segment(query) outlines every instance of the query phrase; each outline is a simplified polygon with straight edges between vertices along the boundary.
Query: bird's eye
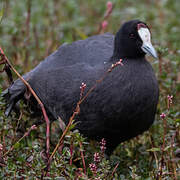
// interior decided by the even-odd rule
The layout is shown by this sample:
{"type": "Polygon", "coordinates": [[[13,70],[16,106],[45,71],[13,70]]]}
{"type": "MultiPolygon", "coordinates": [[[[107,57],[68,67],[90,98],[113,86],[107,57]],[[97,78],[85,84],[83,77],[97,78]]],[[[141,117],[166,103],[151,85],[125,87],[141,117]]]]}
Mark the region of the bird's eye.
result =
{"type": "Polygon", "coordinates": [[[135,37],[133,33],[130,33],[130,38],[134,38],[135,37]]]}

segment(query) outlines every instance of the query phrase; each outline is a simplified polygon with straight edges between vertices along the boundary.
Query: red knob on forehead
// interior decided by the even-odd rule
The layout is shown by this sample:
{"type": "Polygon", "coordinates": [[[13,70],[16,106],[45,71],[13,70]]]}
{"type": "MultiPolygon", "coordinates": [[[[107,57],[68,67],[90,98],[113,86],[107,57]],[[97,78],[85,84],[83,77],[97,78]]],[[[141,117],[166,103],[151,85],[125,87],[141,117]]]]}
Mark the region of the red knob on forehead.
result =
{"type": "Polygon", "coordinates": [[[142,23],[138,23],[140,24],[137,24],[137,29],[139,30],[141,28],[146,28],[148,27],[144,24],[142,23]]]}

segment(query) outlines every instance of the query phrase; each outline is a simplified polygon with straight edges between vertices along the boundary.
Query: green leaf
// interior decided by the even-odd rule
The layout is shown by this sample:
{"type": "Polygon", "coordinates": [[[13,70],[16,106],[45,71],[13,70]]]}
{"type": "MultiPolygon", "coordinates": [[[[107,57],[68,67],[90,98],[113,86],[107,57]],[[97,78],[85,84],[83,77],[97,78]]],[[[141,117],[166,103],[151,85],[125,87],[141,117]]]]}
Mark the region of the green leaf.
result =
{"type": "Polygon", "coordinates": [[[160,148],[154,148],[156,147],[146,150],[149,152],[150,151],[151,152],[155,152],[160,151],[160,148]]]}
{"type": "Polygon", "coordinates": [[[180,119],[176,119],[176,122],[180,122],[180,119]]]}
{"type": "Polygon", "coordinates": [[[171,149],[171,145],[168,145],[170,146],[165,147],[164,151],[167,151],[170,147],[171,149]]]}
{"type": "Polygon", "coordinates": [[[1,22],[3,17],[4,11],[3,7],[0,11],[0,22],[1,22]]]}
{"type": "Polygon", "coordinates": [[[86,39],[87,37],[87,35],[78,29],[75,29],[77,33],[82,39],[86,39]]]}
{"type": "Polygon", "coordinates": [[[20,147],[20,143],[17,142],[14,146],[15,149],[18,149],[20,147]]]}

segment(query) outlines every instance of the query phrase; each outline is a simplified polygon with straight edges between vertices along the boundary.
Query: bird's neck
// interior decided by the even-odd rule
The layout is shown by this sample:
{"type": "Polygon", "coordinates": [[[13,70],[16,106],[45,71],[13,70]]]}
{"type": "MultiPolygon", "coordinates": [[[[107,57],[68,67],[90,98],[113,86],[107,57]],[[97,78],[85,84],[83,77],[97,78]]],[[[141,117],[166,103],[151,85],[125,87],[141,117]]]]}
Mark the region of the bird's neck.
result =
{"type": "Polygon", "coordinates": [[[143,58],[145,57],[145,53],[131,42],[130,43],[129,39],[124,37],[120,32],[121,31],[117,32],[116,37],[115,35],[114,45],[114,49],[113,54],[111,58],[111,61],[116,61],[118,59],[124,59],[124,58],[128,59],[132,59],[143,58]]]}

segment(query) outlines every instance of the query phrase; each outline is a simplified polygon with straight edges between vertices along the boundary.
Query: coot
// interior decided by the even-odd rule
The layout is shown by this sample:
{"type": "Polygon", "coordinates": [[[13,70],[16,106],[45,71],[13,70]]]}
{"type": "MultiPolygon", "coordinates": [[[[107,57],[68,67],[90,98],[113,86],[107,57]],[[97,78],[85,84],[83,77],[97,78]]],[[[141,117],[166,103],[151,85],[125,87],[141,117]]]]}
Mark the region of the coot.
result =
{"type": "MultiPolygon", "coordinates": [[[[158,58],[156,52],[151,43],[151,34],[149,28],[144,22],[137,20],[132,20],[123,24],[119,31],[116,33],[115,37],[111,34],[96,35],[83,40],[77,41],[71,44],[65,44],[43,61],[31,71],[23,76],[29,83],[44,104],[52,120],[56,120],[60,116],[63,121],[67,124],[80,97],[80,86],[82,82],[86,83],[86,89],[84,93],[95,84],[96,80],[100,79],[109,68],[121,58],[124,66],[118,66],[100,83],[94,89],[80,106],[80,112],[75,119],[77,123],[76,127],[83,135],[92,139],[98,140],[105,138],[107,142],[107,154],[111,154],[115,147],[120,143],[136,136],[149,129],[154,120],[158,101],[158,84],[155,75],[151,66],[145,58],[145,54],[158,58]]],[[[8,107],[5,113],[8,115],[19,100],[23,98],[27,88],[19,78],[9,87],[4,96],[7,100],[8,107]]],[[[34,103],[33,97],[29,99],[34,103]]]]}

